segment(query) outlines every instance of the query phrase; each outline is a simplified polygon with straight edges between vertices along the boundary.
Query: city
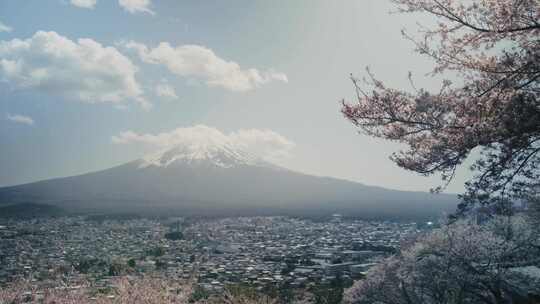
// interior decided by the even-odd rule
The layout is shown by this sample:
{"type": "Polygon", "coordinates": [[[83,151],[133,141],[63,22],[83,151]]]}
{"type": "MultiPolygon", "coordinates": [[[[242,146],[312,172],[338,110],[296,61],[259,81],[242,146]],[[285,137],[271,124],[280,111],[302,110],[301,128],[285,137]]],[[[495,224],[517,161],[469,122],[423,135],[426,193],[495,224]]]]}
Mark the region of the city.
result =
{"type": "Polygon", "coordinates": [[[89,216],[81,216],[19,220],[8,220],[0,226],[0,261],[3,266],[0,270],[0,284],[26,279],[39,286],[55,285],[60,279],[66,286],[77,287],[88,281],[96,288],[108,288],[116,276],[143,274],[175,280],[196,280],[198,287],[210,293],[221,293],[224,287],[231,284],[243,284],[261,289],[270,285],[279,286],[286,284],[292,288],[305,288],[311,285],[329,282],[338,277],[346,281],[361,278],[369,268],[398,249],[400,242],[419,231],[416,223],[379,222],[345,219],[338,213],[323,221],[285,217],[247,217],[212,219],[191,219],[187,218],[156,219],[89,216]]]}

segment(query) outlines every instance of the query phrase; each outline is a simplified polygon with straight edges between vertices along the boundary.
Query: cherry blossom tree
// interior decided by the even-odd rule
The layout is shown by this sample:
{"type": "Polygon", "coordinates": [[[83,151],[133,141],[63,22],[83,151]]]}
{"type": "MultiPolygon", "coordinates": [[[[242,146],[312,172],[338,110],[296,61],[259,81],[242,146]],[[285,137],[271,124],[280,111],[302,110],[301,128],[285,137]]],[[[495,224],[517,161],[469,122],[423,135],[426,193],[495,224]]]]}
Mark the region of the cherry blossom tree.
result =
{"type": "Polygon", "coordinates": [[[16,304],[31,303],[54,304],[135,304],[143,303],[148,304],[264,304],[278,303],[277,301],[259,294],[232,293],[226,292],[222,295],[213,295],[206,299],[195,299],[193,295],[195,289],[192,282],[179,282],[175,280],[146,277],[119,277],[112,282],[113,288],[106,293],[96,293],[96,288],[87,282],[78,288],[57,288],[64,285],[55,284],[51,288],[45,287],[41,288],[34,286],[35,282],[26,281],[13,283],[0,288],[0,304],[16,304]]]}
{"type": "Polygon", "coordinates": [[[520,271],[523,266],[540,265],[540,239],[538,234],[523,217],[512,217],[496,217],[484,224],[479,224],[471,220],[461,220],[447,225],[419,238],[415,243],[402,249],[401,253],[378,265],[369,271],[365,280],[358,281],[346,293],[347,302],[358,304],[383,303],[405,304],[440,303],[485,303],[489,304],[510,303],[526,303],[529,291],[540,287],[540,282],[536,282],[525,273],[520,271]]]}
{"type": "Polygon", "coordinates": [[[444,80],[437,91],[417,89],[411,79],[411,89],[407,91],[388,87],[368,70],[368,79],[352,78],[358,97],[357,103],[343,102],[342,113],[365,134],[407,144],[408,148],[393,154],[391,158],[401,167],[426,175],[440,173],[444,183],[434,191],[441,191],[452,179],[457,169],[474,150],[480,154],[471,169],[475,172],[475,177],[466,184],[467,190],[459,207],[459,211],[467,211],[476,203],[486,204],[510,200],[526,196],[540,184],[540,103],[538,98],[540,93],[540,2],[536,0],[393,0],[402,13],[426,13],[432,15],[437,22],[434,26],[426,27],[420,25],[419,35],[414,36],[404,31],[403,35],[414,43],[417,52],[431,58],[435,63],[432,74],[444,78],[451,74],[454,81],[444,80]]]}

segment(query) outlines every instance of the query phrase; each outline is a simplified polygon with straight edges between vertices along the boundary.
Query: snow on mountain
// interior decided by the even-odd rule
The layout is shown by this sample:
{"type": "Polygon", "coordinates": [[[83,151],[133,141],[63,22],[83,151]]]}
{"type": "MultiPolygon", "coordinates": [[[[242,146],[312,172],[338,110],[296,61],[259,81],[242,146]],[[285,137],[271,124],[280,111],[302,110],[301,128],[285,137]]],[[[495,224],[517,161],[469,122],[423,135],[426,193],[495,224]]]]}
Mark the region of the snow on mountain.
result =
{"type": "Polygon", "coordinates": [[[150,166],[163,167],[168,167],[175,164],[202,165],[200,164],[224,168],[230,168],[240,166],[272,166],[260,158],[227,141],[217,140],[208,138],[204,139],[199,138],[198,140],[181,144],[170,149],[149,155],[140,160],[139,168],[145,168],[150,166]]]}

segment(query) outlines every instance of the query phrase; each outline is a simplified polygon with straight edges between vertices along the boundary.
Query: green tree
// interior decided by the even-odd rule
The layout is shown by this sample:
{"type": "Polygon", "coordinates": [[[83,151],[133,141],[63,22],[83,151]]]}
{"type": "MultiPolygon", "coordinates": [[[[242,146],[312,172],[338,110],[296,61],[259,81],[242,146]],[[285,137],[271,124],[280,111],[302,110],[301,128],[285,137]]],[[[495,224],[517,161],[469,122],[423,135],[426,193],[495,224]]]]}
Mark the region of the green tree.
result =
{"type": "Polygon", "coordinates": [[[193,303],[202,301],[208,299],[210,295],[206,290],[198,286],[196,287],[195,287],[190,299],[190,303],[191,301],[193,303]]]}
{"type": "Polygon", "coordinates": [[[113,261],[109,266],[108,275],[111,276],[119,276],[125,273],[125,267],[122,263],[115,261],[113,261]]]}
{"type": "Polygon", "coordinates": [[[146,252],[148,256],[159,257],[163,256],[165,254],[165,250],[164,248],[160,246],[156,246],[156,247],[150,249],[146,252]]]}
{"type": "Polygon", "coordinates": [[[312,291],[314,295],[315,303],[318,304],[339,304],[343,299],[345,284],[344,280],[339,276],[330,282],[325,284],[319,284],[312,288],[312,291]]]}
{"type": "Polygon", "coordinates": [[[136,267],[136,263],[135,259],[132,258],[127,261],[127,266],[131,268],[135,268],[136,267]]]}
{"type": "Polygon", "coordinates": [[[165,238],[169,240],[182,240],[184,237],[182,232],[180,231],[173,231],[165,234],[165,238]]]}
{"type": "Polygon", "coordinates": [[[167,264],[161,260],[159,259],[158,258],[155,262],[156,269],[162,269],[166,268],[167,264]]]}

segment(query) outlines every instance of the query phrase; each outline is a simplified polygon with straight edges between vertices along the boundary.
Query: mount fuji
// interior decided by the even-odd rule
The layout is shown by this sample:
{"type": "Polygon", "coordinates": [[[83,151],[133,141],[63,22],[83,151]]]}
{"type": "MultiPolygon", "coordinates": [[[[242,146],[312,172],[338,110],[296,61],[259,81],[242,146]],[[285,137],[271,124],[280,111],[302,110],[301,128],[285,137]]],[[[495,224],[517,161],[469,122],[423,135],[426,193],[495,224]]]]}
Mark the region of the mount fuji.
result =
{"type": "Polygon", "coordinates": [[[0,188],[0,207],[24,203],[53,205],[69,212],[82,213],[91,212],[136,213],[162,215],[199,215],[203,216],[270,215],[319,216],[335,213],[372,219],[424,219],[437,217],[446,212],[453,212],[457,204],[457,196],[451,195],[399,191],[370,186],[335,178],[314,176],[291,171],[268,162],[226,141],[195,141],[188,144],[179,145],[128,163],[101,171],[75,176],[46,180],[22,185],[0,188]]]}

